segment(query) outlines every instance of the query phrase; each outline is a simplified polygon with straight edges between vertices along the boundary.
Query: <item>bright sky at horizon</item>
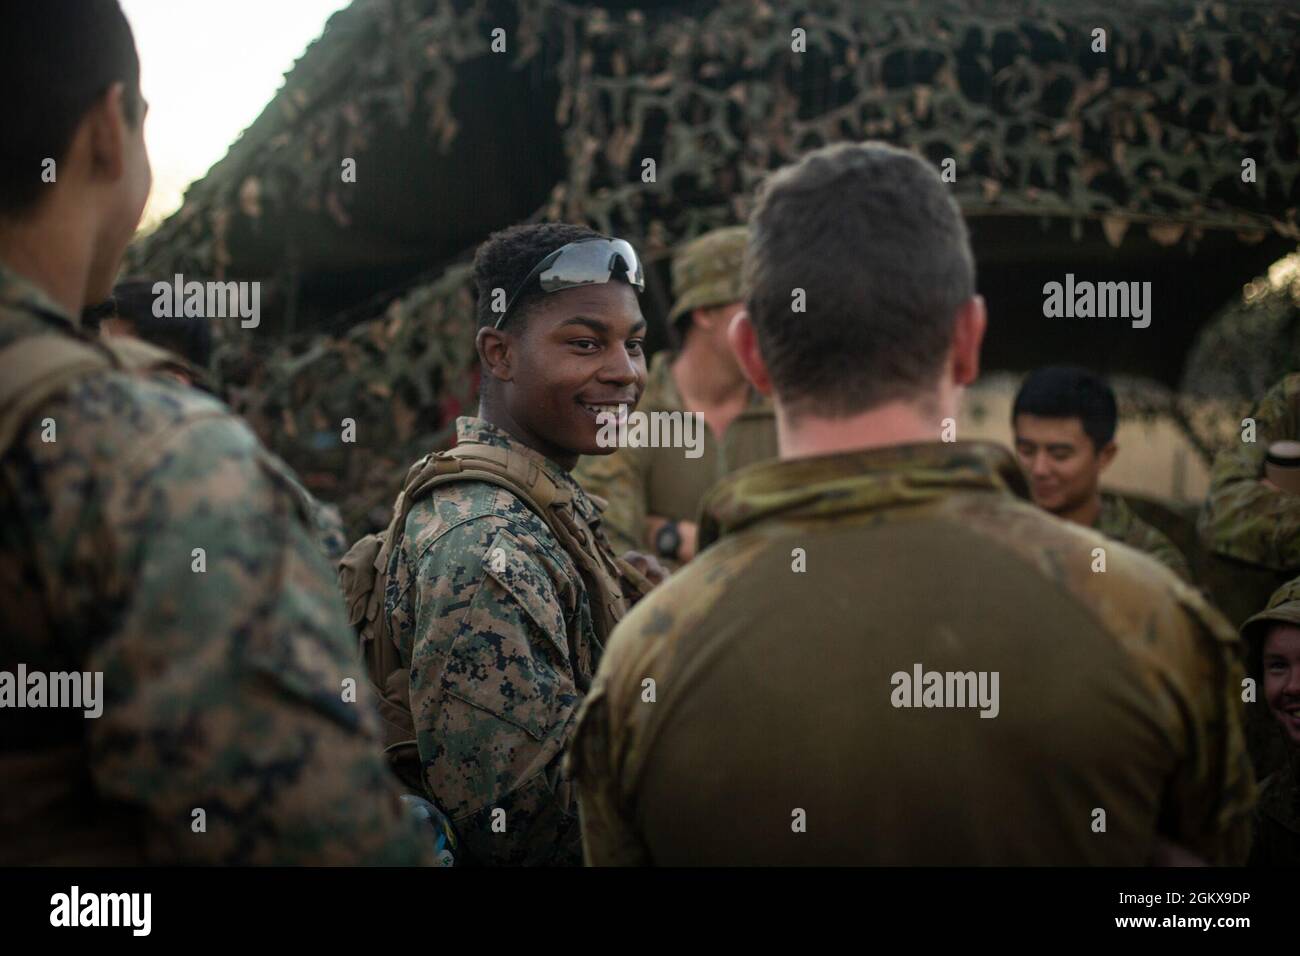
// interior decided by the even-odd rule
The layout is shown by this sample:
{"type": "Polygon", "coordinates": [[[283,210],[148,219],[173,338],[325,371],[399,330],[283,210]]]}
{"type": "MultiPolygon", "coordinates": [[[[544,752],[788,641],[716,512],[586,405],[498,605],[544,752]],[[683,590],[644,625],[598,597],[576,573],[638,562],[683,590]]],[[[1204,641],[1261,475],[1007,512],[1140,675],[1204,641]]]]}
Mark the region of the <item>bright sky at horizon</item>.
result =
{"type": "Polygon", "coordinates": [[[219,5],[201,0],[120,0],[134,34],[141,63],[141,86],[149,107],[145,133],[154,175],[153,189],[140,228],[149,229],[180,206],[185,188],[221,159],[242,131],[250,126],[283,83],[283,76],[322,31],[330,15],[348,5],[349,0],[224,0],[219,5]]]}

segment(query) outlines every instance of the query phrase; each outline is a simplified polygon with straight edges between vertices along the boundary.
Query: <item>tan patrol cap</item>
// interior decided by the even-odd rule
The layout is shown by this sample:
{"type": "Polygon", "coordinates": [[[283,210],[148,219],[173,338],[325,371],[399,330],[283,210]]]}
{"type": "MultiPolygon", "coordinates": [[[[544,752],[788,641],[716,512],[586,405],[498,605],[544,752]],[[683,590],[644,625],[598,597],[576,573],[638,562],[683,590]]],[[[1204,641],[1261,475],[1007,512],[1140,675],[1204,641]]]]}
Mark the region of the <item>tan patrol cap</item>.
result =
{"type": "Polygon", "coordinates": [[[1265,625],[1271,623],[1282,623],[1300,626],[1300,576],[1284,585],[1273,593],[1265,609],[1246,620],[1241,628],[1241,635],[1248,645],[1261,640],[1267,630],[1265,625]]]}
{"type": "Polygon", "coordinates": [[[675,255],[672,264],[672,284],[675,301],[669,315],[669,322],[673,323],[694,309],[728,304],[742,300],[742,263],[748,235],[747,226],[734,226],[711,231],[689,242],[675,255]]]}

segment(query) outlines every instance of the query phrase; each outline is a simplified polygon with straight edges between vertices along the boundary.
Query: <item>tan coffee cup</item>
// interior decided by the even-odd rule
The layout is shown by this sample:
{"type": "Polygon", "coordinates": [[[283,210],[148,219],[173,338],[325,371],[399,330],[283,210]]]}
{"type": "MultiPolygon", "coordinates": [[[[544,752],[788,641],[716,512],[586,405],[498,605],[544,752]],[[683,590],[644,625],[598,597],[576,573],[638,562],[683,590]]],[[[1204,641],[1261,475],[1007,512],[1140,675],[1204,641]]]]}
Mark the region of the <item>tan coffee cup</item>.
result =
{"type": "Polygon", "coordinates": [[[1280,489],[1291,494],[1300,495],[1300,441],[1283,440],[1270,443],[1265,461],[1265,477],[1280,489]]]}

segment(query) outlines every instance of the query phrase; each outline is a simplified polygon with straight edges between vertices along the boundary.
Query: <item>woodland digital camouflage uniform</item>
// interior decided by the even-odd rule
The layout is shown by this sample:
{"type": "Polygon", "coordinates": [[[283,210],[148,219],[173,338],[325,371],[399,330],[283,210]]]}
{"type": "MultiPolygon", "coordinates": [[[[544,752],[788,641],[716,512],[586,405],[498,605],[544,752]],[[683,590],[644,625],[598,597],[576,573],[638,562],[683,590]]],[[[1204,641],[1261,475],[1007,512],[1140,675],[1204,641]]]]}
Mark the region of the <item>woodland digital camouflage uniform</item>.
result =
{"type": "Polygon", "coordinates": [[[1185,581],[1192,582],[1191,570],[1186,559],[1173,543],[1159,531],[1139,518],[1121,497],[1103,493],[1101,509],[1093,528],[1102,534],[1152,556],[1177,574],[1185,581]]]}
{"type": "Polygon", "coordinates": [[[580,717],[570,759],[580,791],[585,848],[591,863],[1143,864],[1151,858],[1157,831],[1213,863],[1240,863],[1247,852],[1254,781],[1241,739],[1237,636],[1200,596],[1148,556],[1111,542],[1106,573],[1091,571],[1099,534],[1043,514],[1024,500],[1024,483],[1009,453],[993,445],[934,443],[765,463],[729,477],[706,499],[701,555],[644,599],[616,629],[580,717]],[[1000,673],[1000,713],[991,720],[965,709],[905,710],[891,706],[891,672],[909,672],[917,661],[929,669],[1000,673]],[[1094,832],[1097,808],[1105,811],[1105,832],[1094,832]],[[806,814],[803,833],[792,826],[798,809],[806,814]]]}
{"type": "Polygon", "coordinates": [[[1261,484],[1268,447],[1274,441],[1300,439],[1300,372],[1286,376],[1266,393],[1249,415],[1255,422],[1255,441],[1248,442],[1238,439],[1216,457],[1211,476],[1210,489],[1197,526],[1202,539],[1209,549],[1224,556],[1277,571],[1300,570],[1300,497],[1261,484]]]}
{"type": "MultiPolygon", "coordinates": [[[[544,520],[510,491],[481,481],[466,480],[438,487],[411,507],[402,542],[390,564],[386,610],[403,663],[410,667],[410,703],[429,796],[453,819],[467,861],[492,864],[577,864],[582,861],[575,791],[561,765],[581,699],[589,686],[602,652],[581,572],[544,520]]],[[[606,549],[597,508],[565,470],[482,419],[464,417],[457,420],[458,444],[480,442],[527,456],[557,484],[572,491],[576,517],[606,549]]]]}
{"type": "MultiPolygon", "coordinates": [[[[0,811],[0,857],[7,863],[413,864],[434,862],[433,832],[406,815],[378,750],[376,719],[335,586],[280,465],[225,406],[167,376],[106,371],[87,375],[40,408],[0,463],[0,604],[9,612],[0,636],[0,669],[103,671],[103,716],[86,720],[78,710],[7,710],[0,714],[0,769],[8,794],[0,811]],[[343,679],[356,679],[357,703],[343,701],[343,679]],[[205,549],[206,571],[193,571],[194,548],[205,549]],[[206,812],[206,832],[194,832],[196,808],[206,812]],[[55,441],[41,440],[46,418],[55,422],[55,441]]],[[[31,336],[56,335],[94,341],[33,285],[0,268],[0,349],[31,336]]]]}

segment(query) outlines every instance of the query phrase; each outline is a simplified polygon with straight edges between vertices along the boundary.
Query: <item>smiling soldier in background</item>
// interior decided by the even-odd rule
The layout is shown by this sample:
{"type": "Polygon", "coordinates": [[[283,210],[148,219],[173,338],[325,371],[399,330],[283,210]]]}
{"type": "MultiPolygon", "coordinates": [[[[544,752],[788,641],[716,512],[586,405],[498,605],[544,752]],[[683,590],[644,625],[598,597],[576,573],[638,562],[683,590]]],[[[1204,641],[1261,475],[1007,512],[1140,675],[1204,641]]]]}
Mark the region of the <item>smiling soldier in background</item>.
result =
{"type": "Polygon", "coordinates": [[[1193,577],[1185,557],[1166,536],[1139,518],[1120,496],[1101,491],[1101,476],[1114,460],[1119,450],[1114,438],[1118,416],[1117,404],[1111,387],[1090,371],[1071,367],[1045,367],[1028,374],[1014,399],[1012,417],[1015,449],[1035,504],[1056,516],[1081,525],[1151,555],[1190,583],[1193,577]]]}

